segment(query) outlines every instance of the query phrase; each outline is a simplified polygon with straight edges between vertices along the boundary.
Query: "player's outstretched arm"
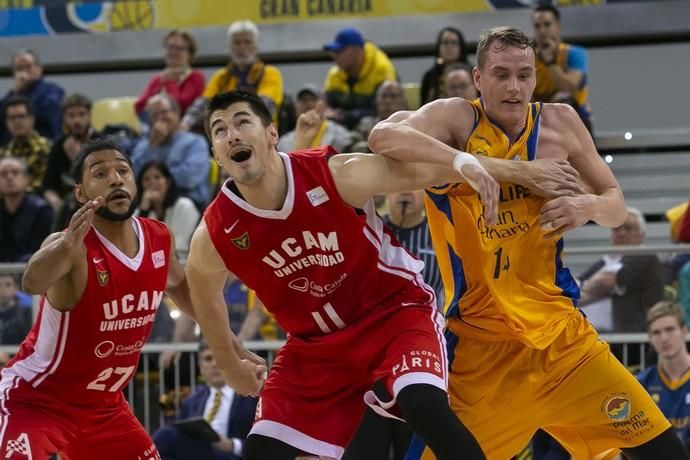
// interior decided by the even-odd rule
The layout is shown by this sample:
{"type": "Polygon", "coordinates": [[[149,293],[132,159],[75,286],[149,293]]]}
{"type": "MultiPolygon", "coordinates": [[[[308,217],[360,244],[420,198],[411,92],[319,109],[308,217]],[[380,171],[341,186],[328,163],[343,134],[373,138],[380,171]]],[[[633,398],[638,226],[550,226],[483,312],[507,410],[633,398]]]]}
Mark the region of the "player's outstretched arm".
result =
{"type": "Polygon", "coordinates": [[[399,161],[379,154],[353,153],[332,156],[329,160],[329,166],[339,193],[345,202],[355,207],[360,207],[370,198],[375,195],[406,191],[412,191],[451,182],[466,181],[478,192],[484,207],[488,225],[493,225],[497,216],[499,189],[497,183],[477,161],[462,168],[465,178],[459,174],[457,169],[426,163],[413,163],[399,161]]]}
{"type": "MultiPolygon", "coordinates": [[[[369,138],[369,144],[374,152],[405,162],[429,163],[458,169],[462,165],[462,173],[470,167],[463,160],[468,155],[452,146],[464,147],[474,125],[474,112],[469,103],[459,98],[437,100],[428,104],[416,111],[400,111],[376,125],[369,138]]],[[[527,163],[476,155],[474,156],[491,176],[498,182],[512,182],[527,187],[537,195],[551,197],[583,193],[577,172],[564,160],[542,159],[527,163]]],[[[463,182],[463,177],[456,174],[455,179],[446,182],[463,182]]]]}
{"type": "Polygon", "coordinates": [[[185,270],[189,286],[196,319],[228,384],[239,393],[245,395],[257,395],[261,389],[267,368],[263,365],[241,356],[237,348],[238,341],[230,328],[228,314],[223,295],[223,290],[228,274],[224,264],[211,240],[203,221],[194,233],[185,270]]]}
{"type": "Polygon", "coordinates": [[[463,146],[472,129],[474,122],[474,111],[467,101],[457,98],[436,100],[415,111],[405,111],[397,112],[387,119],[376,125],[371,132],[368,140],[370,148],[375,152],[403,162],[430,163],[443,166],[452,167],[456,156],[461,152],[453,146],[463,146]]]}
{"type": "MultiPolygon", "coordinates": [[[[103,198],[99,197],[94,200],[90,200],[74,213],[66,231],[52,234],[46,238],[40,249],[30,258],[23,276],[22,284],[25,291],[33,295],[47,293],[51,300],[55,298],[65,299],[65,291],[74,291],[75,286],[70,276],[74,266],[80,262],[86,265],[86,248],[83,241],[91,226],[95,211],[103,204],[103,198]]],[[[60,310],[68,310],[74,305],[60,305],[64,302],[52,302],[54,307],[60,310]]],[[[78,298],[82,293],[73,293],[72,297],[78,298]]]]}

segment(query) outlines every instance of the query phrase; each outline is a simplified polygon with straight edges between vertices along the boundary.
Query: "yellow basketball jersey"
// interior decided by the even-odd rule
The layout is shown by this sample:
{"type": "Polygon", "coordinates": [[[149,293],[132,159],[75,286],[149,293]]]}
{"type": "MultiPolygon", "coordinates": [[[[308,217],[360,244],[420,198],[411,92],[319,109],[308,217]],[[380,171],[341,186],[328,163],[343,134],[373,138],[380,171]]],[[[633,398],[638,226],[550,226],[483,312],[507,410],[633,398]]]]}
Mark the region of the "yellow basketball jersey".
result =
{"type": "MultiPolygon", "coordinates": [[[[482,206],[475,191],[465,183],[430,188],[425,195],[429,226],[445,289],[444,313],[449,320],[449,328],[455,332],[486,340],[518,340],[531,347],[543,349],[557,336],[564,326],[567,318],[574,310],[574,299],[579,298],[579,288],[561,260],[563,240],[545,239],[539,224],[539,211],[546,200],[535,195],[528,189],[512,183],[501,183],[498,225],[488,228],[482,213],[482,206]]],[[[512,145],[503,130],[492,123],[482,109],[481,98],[471,102],[475,112],[475,126],[467,142],[466,151],[478,155],[522,161],[534,160],[536,154],[541,103],[529,104],[524,132],[512,145]]]]}

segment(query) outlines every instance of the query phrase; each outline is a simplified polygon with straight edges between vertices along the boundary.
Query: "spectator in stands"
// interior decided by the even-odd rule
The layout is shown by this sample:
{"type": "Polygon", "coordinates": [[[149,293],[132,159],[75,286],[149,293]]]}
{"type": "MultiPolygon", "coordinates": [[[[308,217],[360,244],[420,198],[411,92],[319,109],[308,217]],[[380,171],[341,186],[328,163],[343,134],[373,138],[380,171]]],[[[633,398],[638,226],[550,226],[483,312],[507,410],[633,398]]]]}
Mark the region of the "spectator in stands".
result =
{"type": "MultiPolygon", "coordinates": [[[[99,136],[99,134],[91,124],[91,115],[92,101],[87,97],[77,92],[63,99],[62,108],[62,116],[65,128],[65,132],[53,145],[50,151],[45,172],[42,183],[43,196],[53,207],[56,212],[60,209],[65,199],[73,196],[74,181],[70,173],[72,163],[78,155],[82,144],[99,136]]],[[[73,206],[77,206],[75,199],[73,206]]]]}
{"type": "Polygon", "coordinates": [[[137,114],[142,115],[149,99],[154,95],[165,92],[176,100],[183,116],[187,109],[203,92],[205,83],[205,78],[202,72],[191,68],[197,48],[196,41],[190,33],[178,28],[167,33],[163,40],[163,46],[165,50],[165,68],[151,79],[136,101],[135,108],[137,114]]]}
{"type": "Polygon", "coordinates": [[[192,200],[181,195],[178,189],[169,169],[164,162],[152,161],[143,165],[137,177],[137,188],[140,192],[139,204],[136,214],[141,216],[159,220],[165,222],[174,236],[176,245],[176,251],[178,259],[186,259],[192,235],[200,218],[200,213],[192,200]]]}
{"type": "Polygon", "coordinates": [[[21,343],[31,328],[32,324],[32,304],[30,296],[20,294],[15,276],[8,274],[0,274],[0,345],[16,345],[21,343]]]}
{"type": "Polygon", "coordinates": [[[683,310],[681,306],[667,301],[661,301],[649,309],[646,318],[650,342],[658,355],[658,364],[642,371],[637,377],[640,382],[651,395],[673,427],[676,433],[685,444],[687,450],[690,440],[690,379],[688,373],[690,366],[690,356],[687,350],[685,339],[688,333],[683,310]]]}
{"type": "Polygon", "coordinates": [[[537,47],[536,58],[536,74],[537,80],[534,92],[534,100],[545,102],[566,102],[574,107],[590,132],[592,132],[592,119],[591,110],[588,103],[588,61],[587,54],[584,48],[578,46],[567,44],[561,41],[560,16],[558,9],[550,4],[540,4],[533,9],[532,19],[537,47]]]}
{"type": "Polygon", "coordinates": [[[329,70],[324,85],[327,101],[330,108],[326,116],[340,123],[349,129],[353,129],[363,117],[375,115],[375,107],[376,89],[384,81],[397,79],[396,70],[386,54],[371,42],[365,40],[359,31],[352,28],[339,30],[333,42],[324,45],[324,50],[329,51],[336,64],[329,70]]]}
{"type": "Polygon", "coordinates": [[[338,152],[346,152],[348,147],[353,143],[353,134],[335,121],[327,120],[324,116],[325,105],[323,101],[323,93],[317,85],[311,84],[305,84],[296,92],[296,112],[299,118],[295,129],[281,136],[278,146],[279,150],[285,152],[306,148],[313,148],[331,144],[338,152]]]}
{"type": "Polygon", "coordinates": [[[198,459],[219,460],[238,460],[242,458],[243,445],[253,423],[257,402],[255,398],[241,396],[233,391],[225,382],[224,378],[217,366],[213,355],[206,342],[202,341],[199,348],[198,358],[200,373],[206,383],[205,385],[198,385],[194,393],[184,400],[181,407],[179,419],[204,418],[219,437],[218,441],[211,443],[173,426],[167,426],[160,429],[152,436],[162,460],[194,460],[198,459]]]}
{"type": "Polygon", "coordinates": [[[444,77],[450,64],[461,63],[468,64],[467,55],[467,50],[464,37],[461,31],[453,27],[445,27],[439,33],[437,37],[436,44],[435,61],[432,67],[426,71],[422,79],[420,90],[421,101],[422,105],[436,99],[449,96],[443,96],[446,94],[444,77]]]}
{"type": "Polygon", "coordinates": [[[369,133],[377,123],[388,118],[395,112],[408,109],[408,104],[403,87],[397,80],[388,80],[381,83],[376,91],[375,106],[376,112],[376,116],[367,116],[361,120],[356,129],[363,137],[364,140],[368,139],[369,133]]]}
{"type": "MultiPolygon", "coordinates": [[[[0,106],[5,104],[9,98],[20,95],[28,98],[36,116],[35,127],[39,134],[51,140],[56,139],[62,132],[60,105],[64,96],[64,90],[59,85],[45,80],[42,75],[43,69],[38,57],[33,51],[26,49],[20,49],[13,55],[11,63],[14,83],[13,87],[0,102],[0,106]]],[[[0,146],[9,140],[10,134],[6,129],[5,119],[1,119],[0,124],[0,146]]],[[[0,116],[5,117],[4,111],[0,116]]]]}
{"type": "Polygon", "coordinates": [[[52,209],[48,203],[38,196],[27,192],[28,176],[26,163],[23,159],[12,157],[0,158],[0,224],[0,262],[25,262],[39,248],[42,242],[50,232],[53,215],[52,209]]]}
{"type": "Polygon", "coordinates": [[[38,192],[41,186],[51,145],[51,141],[34,130],[35,117],[29,100],[23,96],[13,96],[6,100],[2,110],[11,139],[5,146],[0,149],[0,157],[16,157],[25,159],[28,169],[29,179],[27,191],[38,192]]]}
{"type": "MultiPolygon", "coordinates": [[[[632,332],[644,332],[646,313],[650,306],[664,298],[664,284],[661,263],[656,255],[623,256],[613,254],[605,256],[589,268],[580,278],[582,282],[581,291],[580,306],[585,307],[585,312],[599,331],[632,332]]],[[[628,207],[628,215],[622,226],[612,229],[611,245],[642,245],[646,235],[646,222],[642,213],[637,209],[628,207]]]]}
{"type": "Polygon", "coordinates": [[[457,63],[448,66],[444,79],[444,97],[461,97],[467,100],[473,100],[477,98],[479,94],[474,84],[472,74],[472,69],[469,65],[461,63],[457,63]]]}
{"type": "Polygon", "coordinates": [[[215,72],[206,86],[203,92],[202,98],[197,99],[185,116],[182,123],[183,129],[189,129],[200,124],[202,119],[207,100],[219,93],[240,89],[260,96],[270,109],[276,120],[278,111],[283,101],[283,82],[280,70],[273,66],[265,64],[257,55],[258,48],[259,30],[255,23],[249,20],[240,20],[232,23],[228,29],[229,51],[230,59],[226,67],[215,72]]]}
{"type": "Polygon", "coordinates": [[[135,147],[132,154],[132,158],[135,174],[140,175],[144,164],[153,161],[159,161],[166,164],[182,194],[189,197],[200,207],[205,206],[209,199],[208,180],[210,161],[209,149],[205,139],[199,135],[181,130],[180,125],[180,108],[175,99],[166,94],[159,94],[150,98],[147,104],[146,109],[151,126],[147,137],[140,140],[135,147]]]}

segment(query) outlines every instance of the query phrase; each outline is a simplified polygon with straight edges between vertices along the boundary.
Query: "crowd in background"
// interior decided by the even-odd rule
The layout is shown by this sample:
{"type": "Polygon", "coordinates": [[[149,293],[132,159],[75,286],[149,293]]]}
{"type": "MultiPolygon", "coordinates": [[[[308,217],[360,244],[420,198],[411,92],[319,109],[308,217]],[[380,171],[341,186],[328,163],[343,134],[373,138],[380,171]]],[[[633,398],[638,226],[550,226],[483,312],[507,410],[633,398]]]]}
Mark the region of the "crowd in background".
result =
{"type": "MultiPolygon", "coordinates": [[[[82,144],[102,136],[115,136],[133,162],[139,193],[136,215],[163,220],[174,234],[178,257],[185,259],[193,232],[205,208],[225,179],[211,158],[202,120],[207,101],[220,92],[240,89],[259,95],[269,106],[280,134],[279,150],[286,151],[330,145],[340,152],[368,151],[367,136],[375,124],[399,110],[409,110],[408,98],[394,66],[384,51],[352,27],[337,31],[332,42],[323,45],[335,62],[326,75],[314,75],[313,81],[302,84],[294,95],[285,94],[281,69],[262,61],[257,46],[260,30],[249,20],[233,22],[228,29],[229,58],[226,66],[216,71],[207,82],[203,73],[193,67],[197,45],[191,33],[173,29],[162,39],[166,66],[152,77],[133,105],[141,124],[138,131],[124,124],[107,125],[99,132],[91,121],[93,103],[86,94],[70,94],[44,77],[40,57],[29,49],[16,50],[12,59],[13,85],[0,102],[0,262],[26,262],[49,233],[63,229],[79,206],[72,194],[74,182],[70,170],[82,144]]],[[[611,254],[592,261],[592,266],[580,275],[582,297],[579,304],[600,332],[646,332],[648,311],[655,303],[677,297],[690,318],[690,264],[687,255],[663,261],[655,255],[636,257],[611,254]]],[[[554,7],[538,7],[532,15],[537,51],[537,101],[570,103],[591,131],[593,120],[587,97],[587,54],[583,48],[562,42],[560,35],[560,16],[554,7]]],[[[462,32],[454,27],[444,27],[437,34],[435,53],[428,69],[420,73],[419,98],[422,104],[441,98],[460,97],[470,100],[480,96],[473,82],[472,60],[462,32]]],[[[442,307],[443,295],[423,211],[422,192],[388,196],[388,224],[407,247],[426,262],[425,278],[436,289],[442,307]]],[[[227,282],[226,297],[232,328],[244,339],[281,338],[282,333],[250,291],[235,279],[227,282]]],[[[32,299],[21,292],[18,276],[0,274],[0,344],[19,344],[32,325],[32,299]]],[[[195,340],[193,324],[170,318],[171,304],[162,305],[151,341],[195,340]]],[[[611,245],[643,245],[646,233],[645,215],[630,207],[627,221],[611,233],[611,245]]],[[[674,218],[674,242],[690,242],[690,212],[674,218]]],[[[234,451],[242,452],[238,442],[247,422],[243,418],[241,434],[227,434],[234,451]]],[[[170,365],[172,354],[161,358],[162,366],[170,365]]],[[[170,442],[171,431],[158,435],[170,442]]],[[[218,430],[231,432],[226,422],[218,430]]]]}

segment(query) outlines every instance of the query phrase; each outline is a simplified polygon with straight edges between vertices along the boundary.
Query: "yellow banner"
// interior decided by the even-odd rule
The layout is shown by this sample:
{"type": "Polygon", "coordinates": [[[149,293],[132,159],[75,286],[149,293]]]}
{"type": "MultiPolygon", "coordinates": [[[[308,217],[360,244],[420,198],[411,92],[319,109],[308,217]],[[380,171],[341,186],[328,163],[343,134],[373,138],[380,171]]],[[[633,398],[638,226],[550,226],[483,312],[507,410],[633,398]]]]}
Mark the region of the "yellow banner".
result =
{"type": "Polygon", "coordinates": [[[183,0],[157,0],[153,2],[136,2],[147,3],[155,10],[155,28],[171,28],[178,27],[189,28],[224,25],[239,19],[250,19],[258,24],[267,23],[288,23],[296,21],[373,17],[465,12],[487,11],[491,9],[485,0],[244,0],[199,0],[195,1],[183,0]]]}

